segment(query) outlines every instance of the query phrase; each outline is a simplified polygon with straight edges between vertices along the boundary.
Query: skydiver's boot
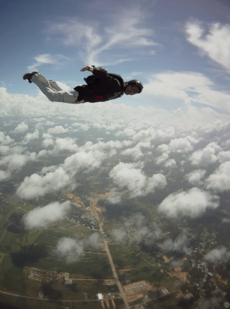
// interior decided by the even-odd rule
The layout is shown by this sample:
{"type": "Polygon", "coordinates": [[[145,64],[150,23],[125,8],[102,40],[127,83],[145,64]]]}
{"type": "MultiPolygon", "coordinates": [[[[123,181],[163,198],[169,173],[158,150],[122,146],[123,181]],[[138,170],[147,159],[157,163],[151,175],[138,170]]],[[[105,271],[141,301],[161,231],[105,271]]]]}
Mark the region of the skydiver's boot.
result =
{"type": "Polygon", "coordinates": [[[27,73],[23,75],[23,79],[26,80],[28,80],[29,83],[32,83],[31,79],[34,74],[38,73],[39,72],[35,72],[35,71],[31,73],[27,73]]]}

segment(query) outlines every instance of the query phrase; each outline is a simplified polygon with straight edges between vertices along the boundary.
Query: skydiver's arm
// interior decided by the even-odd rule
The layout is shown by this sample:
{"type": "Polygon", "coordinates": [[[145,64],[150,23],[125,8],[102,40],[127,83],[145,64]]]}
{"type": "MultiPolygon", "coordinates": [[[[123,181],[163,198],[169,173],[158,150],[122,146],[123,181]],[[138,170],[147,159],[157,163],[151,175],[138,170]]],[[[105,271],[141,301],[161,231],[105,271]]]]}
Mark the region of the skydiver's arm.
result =
{"type": "MultiPolygon", "coordinates": [[[[83,71],[81,72],[85,71],[89,71],[93,72],[93,71],[95,68],[94,66],[90,67],[91,66],[86,66],[84,67],[79,71],[83,71]]],[[[98,68],[96,68],[96,69],[100,71],[107,72],[104,68],[100,67],[98,68]]]]}
{"type": "Polygon", "coordinates": [[[94,76],[101,80],[104,84],[109,85],[111,85],[118,86],[118,82],[115,79],[108,75],[106,69],[105,69],[101,67],[97,68],[93,66],[92,67],[88,66],[85,67],[80,70],[83,71],[88,71],[92,72],[94,76]]]}

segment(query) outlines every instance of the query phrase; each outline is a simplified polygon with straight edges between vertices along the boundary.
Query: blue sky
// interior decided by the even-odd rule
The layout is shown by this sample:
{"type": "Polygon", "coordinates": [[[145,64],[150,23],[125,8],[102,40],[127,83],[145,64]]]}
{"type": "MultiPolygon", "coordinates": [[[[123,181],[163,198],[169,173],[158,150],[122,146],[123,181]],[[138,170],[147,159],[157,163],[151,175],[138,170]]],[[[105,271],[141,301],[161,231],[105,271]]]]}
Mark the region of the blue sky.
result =
{"type": "Polygon", "coordinates": [[[0,36],[2,41],[0,63],[1,70],[0,77],[0,86],[6,88],[9,93],[27,94],[35,97],[38,91],[35,85],[31,85],[22,80],[23,74],[29,71],[36,70],[44,74],[47,78],[59,81],[71,87],[83,83],[83,78],[88,74],[79,72],[81,66],[94,64],[103,66],[110,72],[120,74],[125,79],[136,78],[142,81],[146,86],[143,95],[135,98],[123,97],[123,104],[146,105],[173,110],[177,108],[186,108],[186,104],[201,106],[208,105],[229,113],[228,101],[230,97],[229,87],[230,55],[230,2],[226,0],[197,0],[193,1],[181,0],[168,1],[162,0],[120,1],[116,2],[108,0],[90,1],[62,0],[37,1],[23,0],[0,0],[0,36]],[[215,96],[219,99],[212,101],[215,96]]]}

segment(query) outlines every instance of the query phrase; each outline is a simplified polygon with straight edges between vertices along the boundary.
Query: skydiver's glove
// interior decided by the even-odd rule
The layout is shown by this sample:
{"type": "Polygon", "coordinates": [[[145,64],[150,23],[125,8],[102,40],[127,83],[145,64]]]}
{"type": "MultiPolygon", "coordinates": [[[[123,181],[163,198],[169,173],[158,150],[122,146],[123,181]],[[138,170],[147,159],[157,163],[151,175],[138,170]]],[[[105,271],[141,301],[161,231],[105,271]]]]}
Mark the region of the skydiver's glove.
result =
{"type": "Polygon", "coordinates": [[[85,71],[91,71],[92,72],[94,68],[89,66],[84,66],[86,67],[83,67],[80,71],[84,72],[85,71]]]}

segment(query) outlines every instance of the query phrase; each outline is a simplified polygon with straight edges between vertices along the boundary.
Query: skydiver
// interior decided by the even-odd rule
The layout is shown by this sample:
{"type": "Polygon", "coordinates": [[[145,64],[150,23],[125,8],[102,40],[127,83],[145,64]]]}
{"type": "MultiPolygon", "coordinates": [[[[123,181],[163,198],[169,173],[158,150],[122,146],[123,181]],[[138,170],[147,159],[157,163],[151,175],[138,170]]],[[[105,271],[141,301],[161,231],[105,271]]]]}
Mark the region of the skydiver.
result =
{"type": "Polygon", "coordinates": [[[94,74],[84,78],[86,84],[77,86],[73,89],[67,91],[62,89],[57,83],[51,80],[47,80],[42,74],[38,72],[26,73],[23,77],[24,80],[28,80],[29,83],[35,83],[38,87],[46,96],[50,101],[55,102],[60,102],[76,104],[89,102],[91,103],[102,102],[115,99],[121,97],[124,93],[127,95],[134,95],[142,92],[143,86],[141,82],[137,80],[131,80],[125,83],[120,75],[109,73],[103,68],[97,68],[93,66],[86,66],[81,69],[82,72],[89,71],[94,74]]]}

